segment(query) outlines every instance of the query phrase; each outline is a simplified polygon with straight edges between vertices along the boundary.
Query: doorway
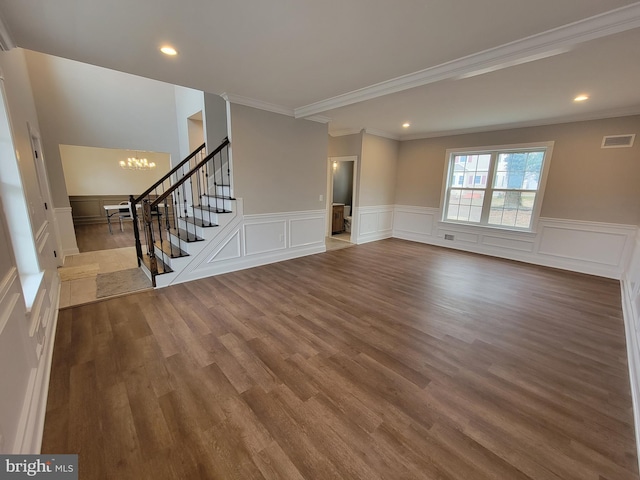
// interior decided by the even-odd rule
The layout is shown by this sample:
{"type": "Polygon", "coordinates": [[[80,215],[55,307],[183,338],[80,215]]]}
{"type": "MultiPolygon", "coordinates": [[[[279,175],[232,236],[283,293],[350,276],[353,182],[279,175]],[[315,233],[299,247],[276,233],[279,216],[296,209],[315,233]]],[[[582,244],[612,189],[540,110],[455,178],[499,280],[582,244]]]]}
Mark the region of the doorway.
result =
{"type": "Polygon", "coordinates": [[[345,156],[341,157],[329,157],[328,161],[327,220],[327,237],[333,240],[352,243],[357,243],[357,218],[355,214],[357,209],[357,156],[345,156]]]}
{"type": "Polygon", "coordinates": [[[47,220],[52,229],[55,257],[55,266],[62,266],[63,262],[62,250],[57,221],[55,217],[53,203],[52,205],[50,185],[47,172],[39,133],[27,121],[27,126],[31,144],[36,175],[37,183],[45,214],[47,220]],[[60,252],[59,256],[57,252],[60,252]]]}

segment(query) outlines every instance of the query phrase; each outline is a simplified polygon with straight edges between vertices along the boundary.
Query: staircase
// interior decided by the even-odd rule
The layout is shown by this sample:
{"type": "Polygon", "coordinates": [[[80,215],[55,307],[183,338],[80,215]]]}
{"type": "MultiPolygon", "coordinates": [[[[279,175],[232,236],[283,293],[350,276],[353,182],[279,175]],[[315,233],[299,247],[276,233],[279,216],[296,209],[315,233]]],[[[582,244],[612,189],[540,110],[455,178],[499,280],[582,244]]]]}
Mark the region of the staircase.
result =
{"type": "Polygon", "coordinates": [[[172,277],[178,274],[190,261],[190,257],[200,252],[205,244],[216,236],[233,218],[235,200],[231,195],[231,174],[229,160],[229,140],[225,139],[213,152],[207,154],[204,143],[136,199],[130,196],[138,264],[150,278],[154,287],[168,285],[172,277]]]}

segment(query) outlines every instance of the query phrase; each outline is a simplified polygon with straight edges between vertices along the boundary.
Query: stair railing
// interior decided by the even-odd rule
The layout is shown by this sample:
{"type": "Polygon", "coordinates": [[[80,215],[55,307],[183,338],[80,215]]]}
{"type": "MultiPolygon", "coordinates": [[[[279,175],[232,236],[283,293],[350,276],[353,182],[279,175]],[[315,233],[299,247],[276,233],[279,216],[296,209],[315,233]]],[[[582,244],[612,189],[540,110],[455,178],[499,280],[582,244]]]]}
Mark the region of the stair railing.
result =
{"type": "Polygon", "coordinates": [[[204,144],[137,198],[130,197],[138,264],[144,263],[150,271],[155,286],[155,275],[171,272],[165,257],[173,258],[183,256],[186,243],[201,240],[197,234],[197,227],[215,226],[216,213],[225,213],[225,200],[231,199],[230,193],[229,140],[225,139],[214,151],[204,156],[204,144]],[[163,258],[157,261],[156,246],[163,258]],[[140,229],[142,229],[144,244],[141,239],[140,229]],[[138,215],[138,207],[141,211],[141,216],[138,215]],[[143,243],[146,247],[146,253],[143,249],[143,243]],[[196,211],[201,213],[196,217],[196,211]]]}

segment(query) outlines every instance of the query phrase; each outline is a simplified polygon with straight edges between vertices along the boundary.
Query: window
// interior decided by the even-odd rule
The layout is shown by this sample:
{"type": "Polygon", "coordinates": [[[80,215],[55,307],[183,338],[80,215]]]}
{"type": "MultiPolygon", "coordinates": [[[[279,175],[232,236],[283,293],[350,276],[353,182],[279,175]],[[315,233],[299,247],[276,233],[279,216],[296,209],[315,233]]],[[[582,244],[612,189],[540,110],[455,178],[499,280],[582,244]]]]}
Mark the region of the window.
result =
{"type": "Polygon", "coordinates": [[[519,230],[532,230],[539,214],[553,142],[540,144],[505,147],[447,150],[447,166],[442,205],[444,205],[442,216],[443,221],[496,227],[519,230]]]}

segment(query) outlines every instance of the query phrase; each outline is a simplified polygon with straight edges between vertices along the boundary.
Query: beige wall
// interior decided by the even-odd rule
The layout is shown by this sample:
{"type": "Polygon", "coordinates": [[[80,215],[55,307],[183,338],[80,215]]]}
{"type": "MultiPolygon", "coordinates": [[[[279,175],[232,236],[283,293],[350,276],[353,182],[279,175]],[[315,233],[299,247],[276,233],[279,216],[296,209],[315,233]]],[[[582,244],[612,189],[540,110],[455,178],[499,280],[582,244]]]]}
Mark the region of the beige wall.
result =
{"type": "Polygon", "coordinates": [[[551,141],[555,142],[541,215],[545,217],[638,225],[640,221],[640,115],[608,119],[498,131],[400,142],[395,203],[401,205],[411,205],[439,208],[446,149],[479,146],[488,146],[551,141]],[[633,148],[600,149],[603,135],[638,134],[633,148]]]}
{"type": "Polygon", "coordinates": [[[58,145],[82,145],[95,147],[168,152],[172,157],[181,158],[179,148],[175,90],[173,85],[82,63],[29,51],[26,55],[42,136],[54,203],[56,207],[69,206],[58,145]]]}
{"type": "Polygon", "coordinates": [[[145,152],[66,145],[60,145],[60,151],[67,189],[69,196],[100,195],[139,195],[170,170],[170,157],[168,153],[145,152]],[[129,157],[145,158],[150,162],[156,163],[156,168],[151,170],[143,171],[123,169],[118,165],[121,160],[125,161],[129,157]]]}
{"type": "Polygon", "coordinates": [[[326,204],[318,197],[326,194],[328,133],[326,124],[299,119],[239,105],[231,104],[231,144],[232,152],[234,195],[244,199],[244,214],[272,213],[324,209],[326,204]]]}
{"type": "Polygon", "coordinates": [[[359,177],[358,200],[357,204],[359,207],[368,206],[393,205],[395,201],[396,177],[399,147],[398,141],[372,135],[365,133],[362,138],[362,153],[359,168],[359,177]]]}
{"type": "Polygon", "coordinates": [[[328,157],[341,156],[356,156],[360,157],[362,150],[362,144],[363,132],[355,134],[334,137],[329,135],[328,152],[328,157]]]}

